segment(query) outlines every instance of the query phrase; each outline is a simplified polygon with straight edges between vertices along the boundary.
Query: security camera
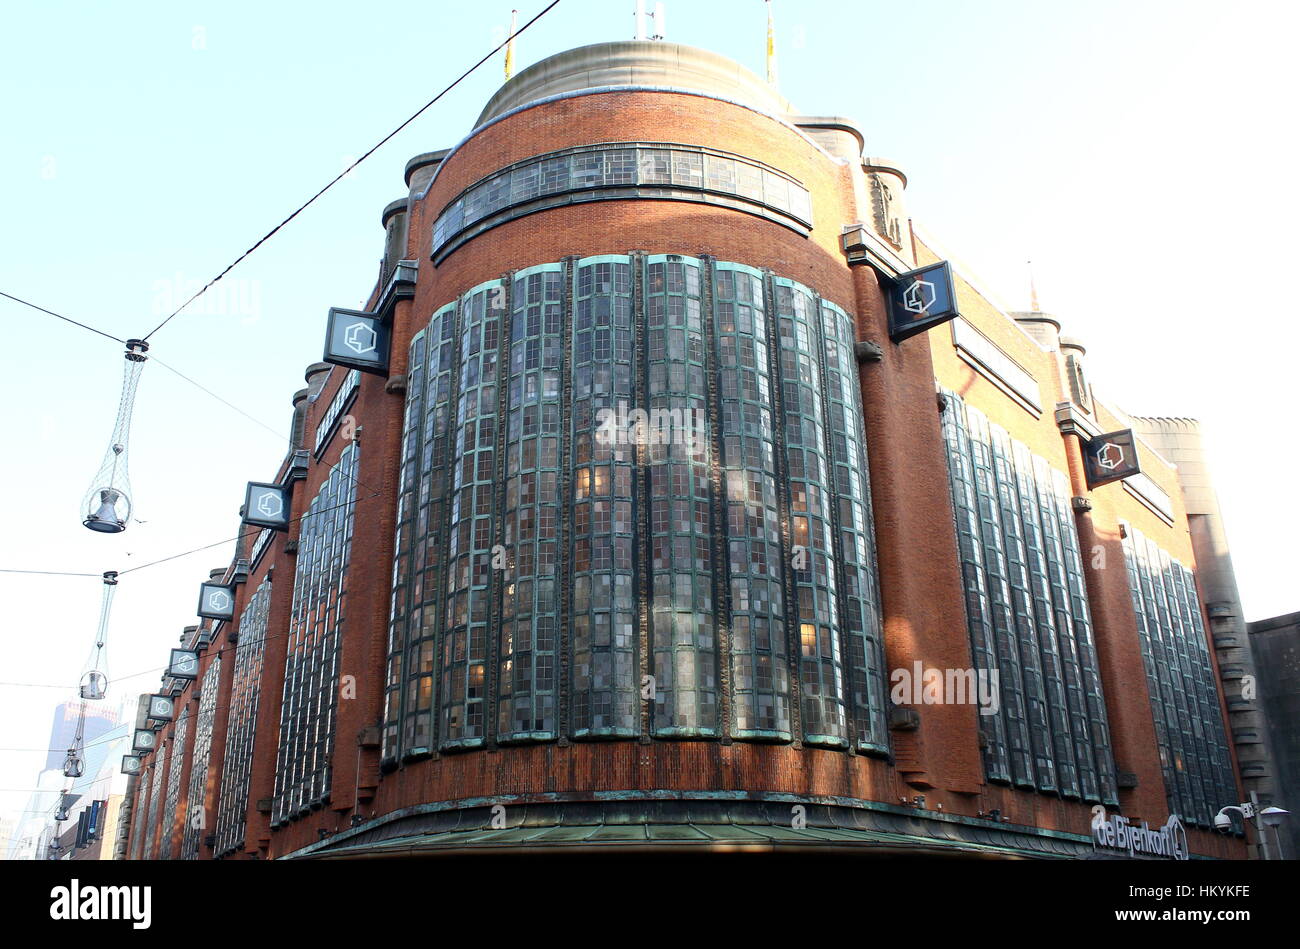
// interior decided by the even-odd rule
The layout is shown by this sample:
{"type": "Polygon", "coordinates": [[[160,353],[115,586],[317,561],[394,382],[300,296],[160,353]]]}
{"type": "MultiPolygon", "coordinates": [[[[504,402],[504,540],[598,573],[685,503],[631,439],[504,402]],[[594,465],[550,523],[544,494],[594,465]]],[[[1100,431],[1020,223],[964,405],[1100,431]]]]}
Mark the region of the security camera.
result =
{"type": "Polygon", "coordinates": [[[1225,814],[1220,813],[1215,816],[1215,826],[1218,831],[1222,833],[1227,833],[1231,831],[1232,827],[1232,819],[1225,814]]]}

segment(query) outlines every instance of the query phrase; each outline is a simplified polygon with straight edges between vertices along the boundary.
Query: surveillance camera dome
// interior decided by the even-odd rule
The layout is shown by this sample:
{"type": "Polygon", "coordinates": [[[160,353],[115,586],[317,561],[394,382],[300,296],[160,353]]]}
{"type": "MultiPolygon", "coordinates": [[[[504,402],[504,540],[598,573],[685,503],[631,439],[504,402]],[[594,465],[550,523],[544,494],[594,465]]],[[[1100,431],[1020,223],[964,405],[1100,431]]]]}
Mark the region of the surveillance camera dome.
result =
{"type": "Polygon", "coordinates": [[[1215,818],[1215,827],[1221,832],[1228,832],[1232,826],[1231,818],[1224,814],[1218,814],[1215,818]]]}

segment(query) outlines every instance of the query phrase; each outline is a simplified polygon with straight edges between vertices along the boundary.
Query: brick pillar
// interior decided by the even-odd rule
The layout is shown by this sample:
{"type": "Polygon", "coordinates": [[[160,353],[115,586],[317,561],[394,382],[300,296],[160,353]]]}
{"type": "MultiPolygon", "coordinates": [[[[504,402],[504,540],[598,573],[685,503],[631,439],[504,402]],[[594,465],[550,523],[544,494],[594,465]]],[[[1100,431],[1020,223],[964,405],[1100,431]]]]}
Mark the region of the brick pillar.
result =
{"type": "MultiPolygon", "coordinates": [[[[360,446],[351,558],[348,566],[346,624],[340,648],[338,710],[333,745],[330,807],[341,816],[355,809],[363,812],[378,785],[388,629],[404,401],[402,391],[388,392],[386,379],[375,375],[363,376],[354,413],[367,421],[358,436],[360,446]]],[[[410,303],[401,303],[398,309],[409,309],[410,303]]]]}
{"type": "Polygon", "coordinates": [[[291,541],[296,545],[301,517],[308,503],[307,493],[300,485],[293,493],[291,504],[291,521],[288,531],[272,541],[264,555],[273,565],[271,570],[272,586],[264,648],[262,671],[258,687],[259,697],[250,772],[245,851],[266,856],[270,843],[270,802],[274,794],[284,677],[295,568],[294,554],[287,553],[286,547],[291,541]]]}
{"type": "MultiPolygon", "coordinates": [[[[889,341],[886,301],[875,271],[868,265],[853,266],[859,340],[876,341],[884,352],[882,360],[859,365],[880,576],[886,669],[908,668],[917,660],[926,668],[972,668],[957,545],[931,355],[925,335],[897,345],[889,341]]],[[[941,788],[964,794],[979,793],[983,783],[975,705],[922,705],[918,730],[892,732],[897,769],[907,784],[917,788],[941,788]]]]}

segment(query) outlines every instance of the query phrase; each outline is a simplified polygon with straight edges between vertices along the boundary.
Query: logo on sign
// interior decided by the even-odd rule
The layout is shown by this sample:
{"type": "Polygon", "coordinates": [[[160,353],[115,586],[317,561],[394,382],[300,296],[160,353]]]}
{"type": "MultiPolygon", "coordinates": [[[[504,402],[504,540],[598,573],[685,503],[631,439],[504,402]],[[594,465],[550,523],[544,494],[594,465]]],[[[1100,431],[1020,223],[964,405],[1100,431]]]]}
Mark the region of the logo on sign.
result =
{"type": "Polygon", "coordinates": [[[890,339],[899,342],[958,316],[955,292],[950,265],[946,262],[940,262],[895,276],[888,281],[890,339]]]}
{"type": "Polygon", "coordinates": [[[376,351],[378,336],[367,323],[358,322],[350,325],[345,329],[344,340],[346,346],[359,355],[376,351]]]}
{"type": "Polygon", "coordinates": [[[1085,471],[1089,487],[1094,488],[1135,475],[1140,473],[1133,430],[1123,430],[1094,436],[1085,444],[1085,471]]]}
{"type": "Polygon", "coordinates": [[[283,503],[278,493],[266,492],[259,496],[256,505],[258,512],[267,518],[277,518],[283,513],[283,503]]]}
{"type": "Polygon", "coordinates": [[[904,292],[902,299],[904,308],[908,311],[917,314],[925,314],[935,303],[937,296],[934,283],[916,278],[904,292]]]}
{"type": "Polygon", "coordinates": [[[1113,470],[1121,466],[1124,461],[1124,452],[1122,447],[1116,444],[1111,443],[1104,446],[1098,454],[1098,464],[1102,467],[1109,470],[1113,470]]]}

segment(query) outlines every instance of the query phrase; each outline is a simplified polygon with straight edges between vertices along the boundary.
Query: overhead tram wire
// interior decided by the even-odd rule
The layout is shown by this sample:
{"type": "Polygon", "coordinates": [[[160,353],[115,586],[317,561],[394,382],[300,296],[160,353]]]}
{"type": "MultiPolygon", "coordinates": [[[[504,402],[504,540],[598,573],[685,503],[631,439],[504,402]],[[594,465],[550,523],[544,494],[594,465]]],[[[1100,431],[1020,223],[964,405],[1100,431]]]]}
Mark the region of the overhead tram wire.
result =
{"type": "Polygon", "coordinates": [[[178,307],[141,339],[146,342],[187,307],[323,195],[355,168],[407,127],[444,96],[555,7],[561,0],[553,0],[548,5],[520,28],[514,31],[504,40],[414,113],[353,162],[310,198],[264,235],[200,289],[178,307]]]}
{"type": "Polygon", "coordinates": [[[152,359],[156,363],[215,399],[242,416],[275,435],[279,439],[284,440],[283,433],[275,429],[241,409],[237,406],[154,355],[152,359]]]}
{"type": "MultiPolygon", "coordinates": [[[[229,538],[143,564],[119,571],[119,575],[124,575],[177,559],[261,533],[266,528],[255,527],[229,538]]],[[[379,496],[383,491],[375,491],[374,493],[316,511],[309,511],[287,521],[286,525],[312,517],[321,515],[351,505],[356,505],[379,496]]]]}
{"type": "Polygon", "coordinates": [[[33,570],[10,568],[0,568],[0,574],[50,575],[55,576],[93,577],[98,578],[102,577],[102,574],[78,572],[55,571],[41,570],[33,570]]]}
{"type": "Polygon", "coordinates": [[[70,318],[51,310],[47,309],[29,301],[0,290],[0,296],[59,319],[119,343],[125,344],[125,340],[89,325],[70,318]]]}

